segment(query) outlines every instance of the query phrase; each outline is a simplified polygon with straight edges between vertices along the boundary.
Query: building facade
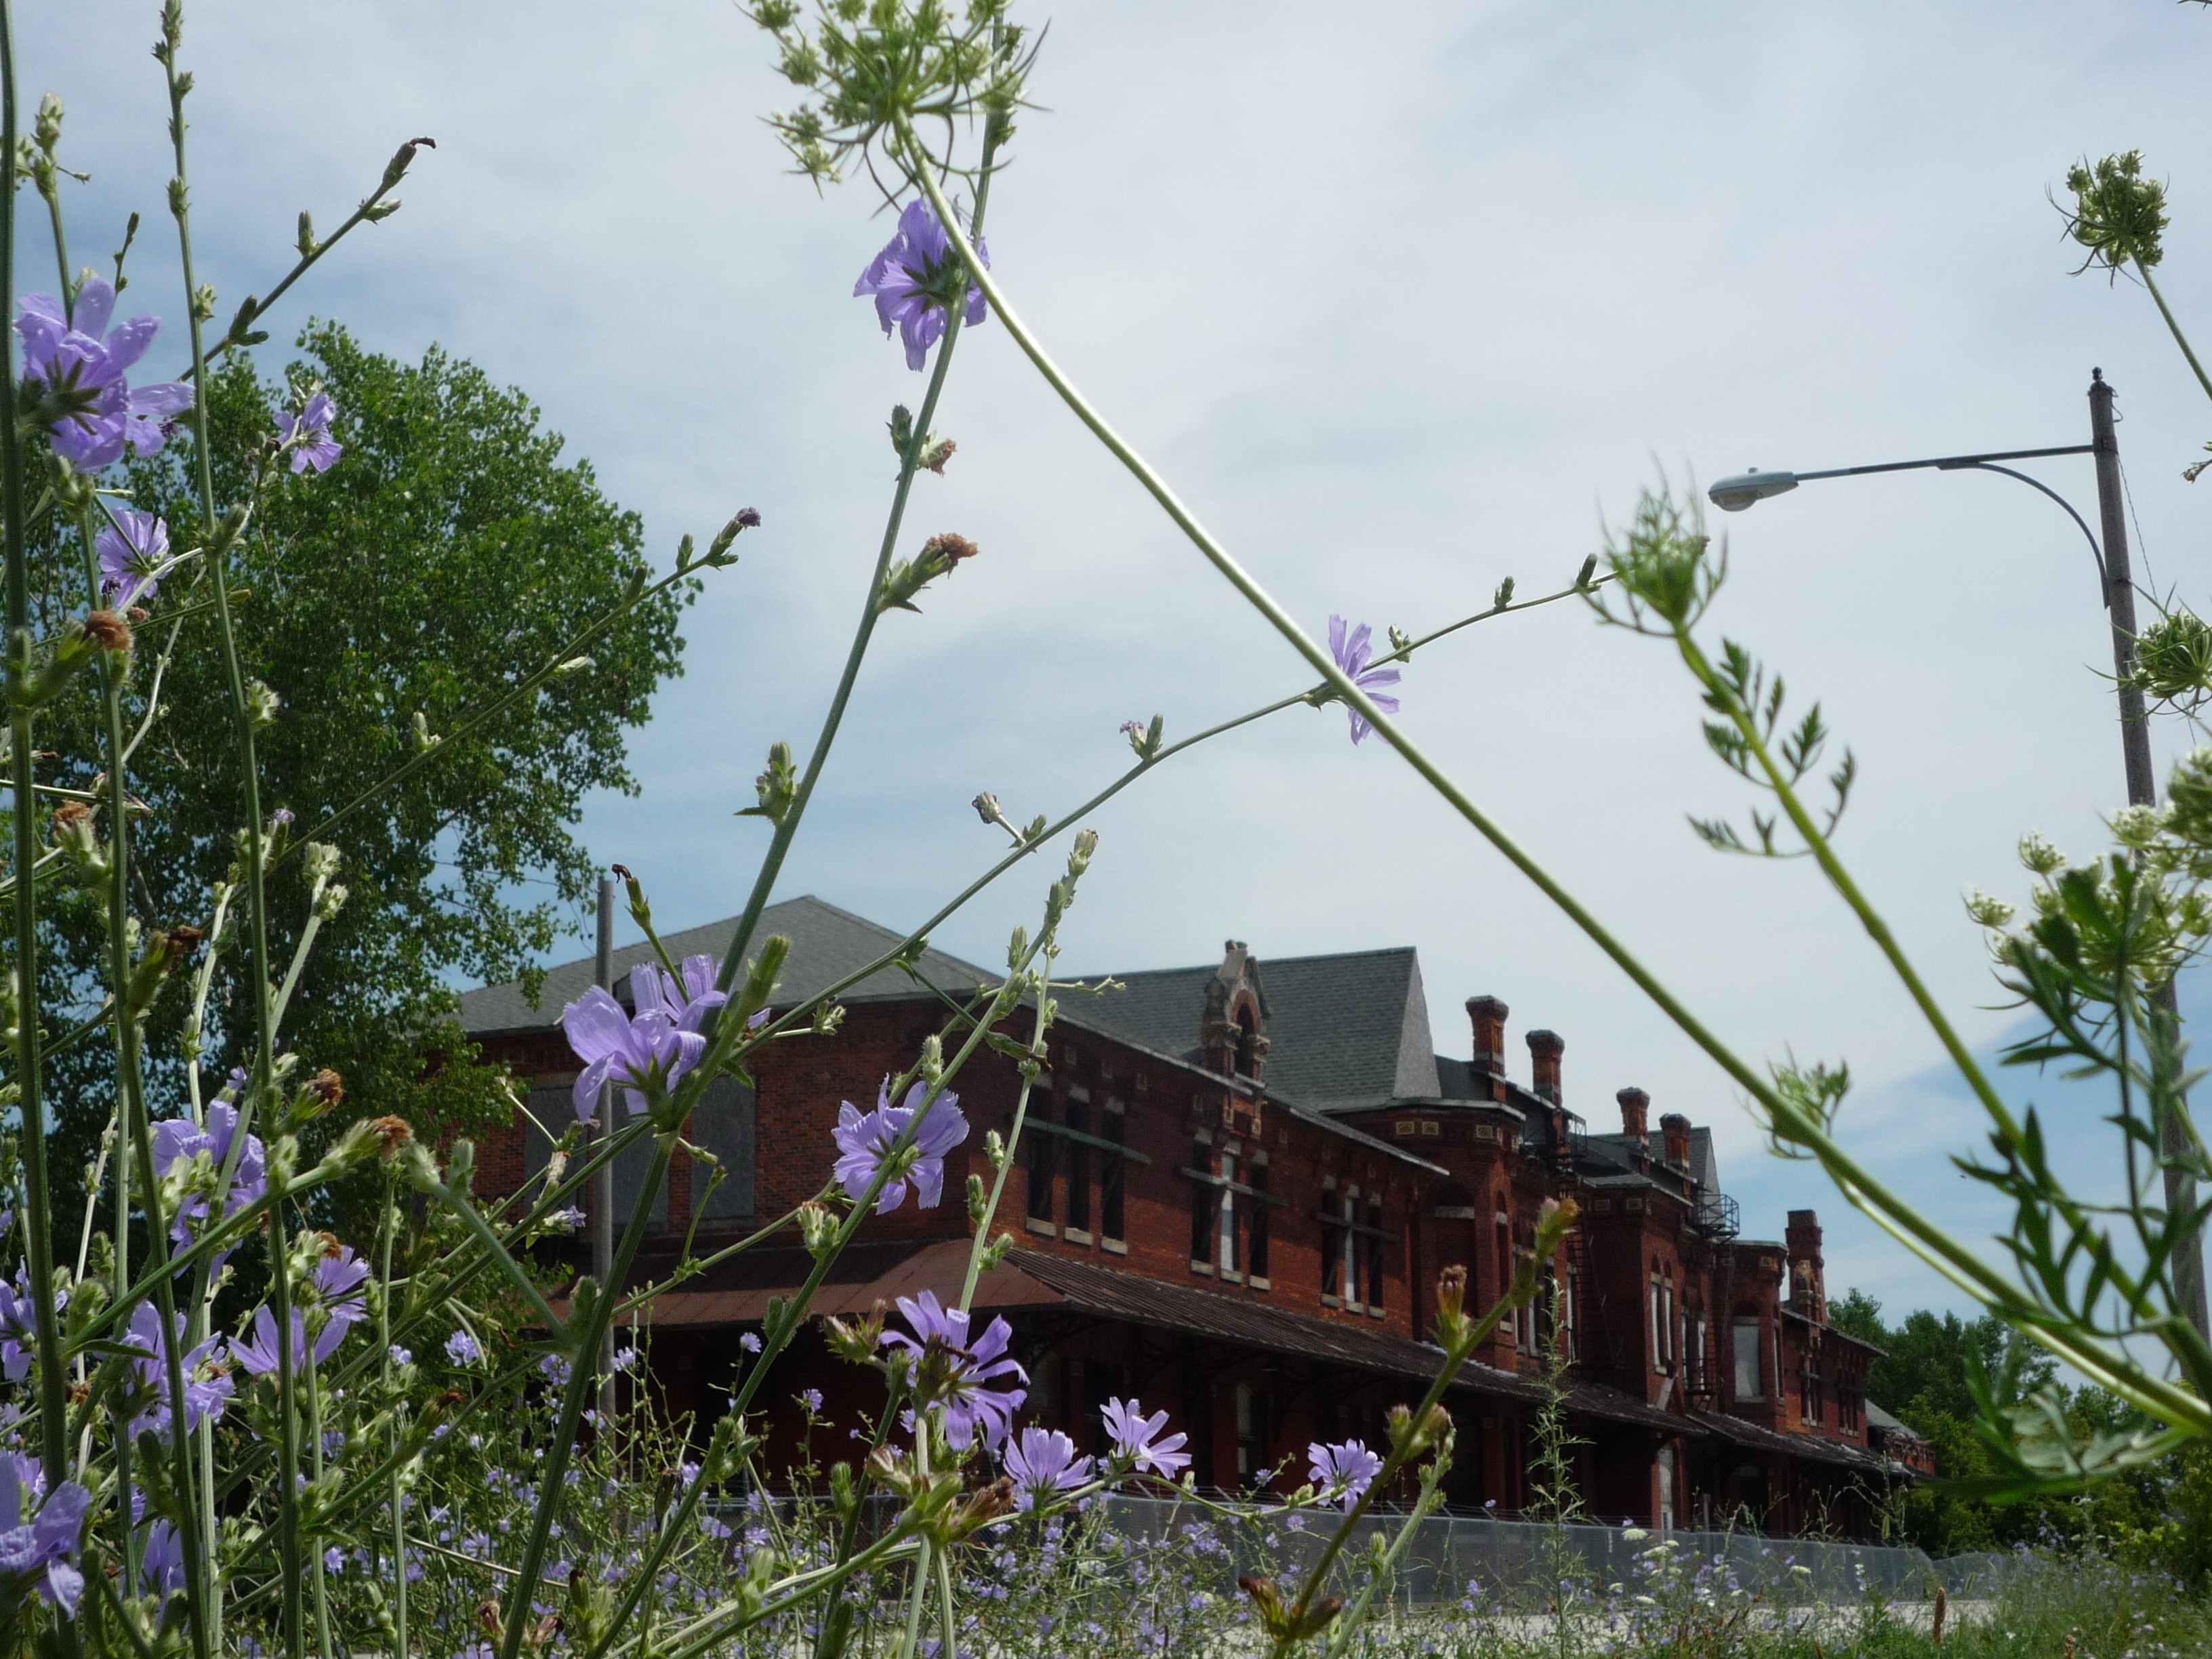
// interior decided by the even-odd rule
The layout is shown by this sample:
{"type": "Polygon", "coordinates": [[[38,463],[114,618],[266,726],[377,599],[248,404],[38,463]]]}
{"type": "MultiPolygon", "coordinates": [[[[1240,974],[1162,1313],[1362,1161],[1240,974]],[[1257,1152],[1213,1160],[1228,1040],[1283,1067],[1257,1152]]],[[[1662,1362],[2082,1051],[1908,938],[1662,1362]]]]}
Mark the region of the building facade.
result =
{"type": "MultiPolygon", "coordinates": [[[[1389,1407],[1419,1395],[1440,1360],[1426,1338],[1441,1269],[1465,1266],[1470,1308],[1487,1308],[1534,1252],[1538,1211],[1547,1198],[1574,1199],[1582,1220],[1542,1273],[1540,1304],[1504,1318],[1447,1396],[1459,1433],[1448,1492],[1455,1508],[1510,1515],[1529,1505],[1538,1410],[1559,1389],[1577,1489],[1593,1516],[1666,1527],[1747,1522],[1773,1532],[1869,1535],[1884,1493],[1914,1474],[1870,1429],[1863,1385],[1873,1349],[1828,1325],[1818,1218],[1793,1211],[1779,1242],[1743,1239],[1706,1130],[1619,1089],[1619,1131],[1594,1132],[1566,1103],[1561,1036],[1527,1030],[1528,1081],[1510,1074],[1507,1006],[1489,995],[1468,1000],[1469,1060],[1436,1054],[1417,957],[1410,948],[1267,962],[1231,940],[1218,965],[1113,975],[1117,990],[1061,995],[1047,1072],[1035,1084],[997,1224],[1017,1243],[977,1291],[975,1310],[1007,1317],[1031,1382],[1024,1417],[1100,1449],[1106,1400],[1136,1395],[1188,1435],[1199,1480],[1226,1491],[1299,1486],[1310,1440],[1381,1439],[1389,1407]]],[[[750,1084],[719,1079],[702,1098],[689,1137],[713,1162],[678,1154],[631,1287],[665,1277],[687,1231],[702,1255],[821,1192],[842,1103],[866,1107],[943,1023],[947,1004],[993,975],[932,951],[908,972],[882,970],[848,988],[836,1032],[781,1040],[755,1054],[750,1084]]],[[[972,1136],[945,1159],[945,1202],[871,1218],[813,1301],[817,1314],[848,1314],[927,1288],[957,1296],[970,1249],[963,1194],[988,1128],[1011,1139],[1020,1079],[1012,1061],[982,1049],[955,1082],[972,1136]]],[[[794,1240],[754,1249],[668,1290],[645,1309],[654,1387],[703,1426],[725,1407],[740,1341],[811,1265],[794,1240]]],[[[542,1165],[572,1111],[574,1062],[556,1026],[560,1008],[591,983],[588,961],[552,969],[535,1006],[508,985],[463,998],[467,1029],[530,1090],[514,1131],[479,1152],[482,1189],[510,1192],[542,1165]]],[[[896,934],[811,897],[771,907],[759,929],[793,940],[777,1007],[803,1000],[889,953],[896,934]]],[[[819,1437],[836,1441],[882,1404],[876,1373],[836,1362],[810,1331],[763,1389],[772,1446],[797,1447],[807,1427],[794,1396],[821,1390],[819,1437]]],[[[665,941],[675,956],[724,949],[733,925],[724,921],[665,941]]],[[[616,1213],[627,1214],[646,1170],[642,1152],[616,1171],[616,1213]]],[[[627,971],[650,956],[643,946],[617,952],[615,994],[628,1004],[627,971]]]]}

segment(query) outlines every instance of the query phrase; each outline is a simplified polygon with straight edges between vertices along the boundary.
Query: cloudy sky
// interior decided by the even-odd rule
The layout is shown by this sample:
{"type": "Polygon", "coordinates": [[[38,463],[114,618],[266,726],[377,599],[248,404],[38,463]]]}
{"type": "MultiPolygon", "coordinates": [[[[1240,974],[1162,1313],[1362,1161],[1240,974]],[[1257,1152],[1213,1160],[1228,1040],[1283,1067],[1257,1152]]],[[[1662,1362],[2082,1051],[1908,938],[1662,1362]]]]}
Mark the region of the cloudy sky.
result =
{"type": "MultiPolygon", "coordinates": [[[[2205,490],[2179,480],[2212,418],[2142,292],[2075,277],[2047,193],[2075,156],[2139,146],[2173,190],[2167,290],[2211,332],[2212,167],[2201,119],[2212,18],[2163,0],[1686,5],[1066,0],[1030,15],[1051,26],[988,232],[999,275],[1065,366],[1285,605],[1317,632],[1334,611],[1417,632],[1480,608],[1509,574],[1527,594],[1565,582],[1647,480],[2085,441],[2090,367],[2118,386],[2141,578],[2203,604],[2205,490]]],[[[275,321],[280,343],[313,313],[408,356],[436,342],[526,390],[620,501],[641,512],[658,557],[750,504],[769,521],[689,619],[689,665],[635,744],[643,795],[592,804],[589,844],[642,872],[672,925],[738,908],[766,832],[732,816],[772,740],[808,741],[842,655],[889,498],[888,407],[921,389],[850,285],[888,230],[860,187],[817,195],[790,176],[759,116],[785,100],[763,37],[721,1],[227,3],[190,11],[199,266],[229,309],[285,268],[299,209],[335,224],[404,138],[430,134],[397,217],[343,246],[275,321]]],[[[1157,712],[1183,732],[1298,688],[1309,679],[989,326],[963,342],[939,423],[961,446],[947,478],[923,479],[906,542],[957,529],[985,550],[915,616],[890,619],[784,885],[904,927],[994,855],[967,802],[988,787],[1021,817],[1081,800],[1127,759],[1116,726],[1157,712]]],[[[1978,1044],[2009,1029],[1958,896],[1972,884],[2018,896],[2014,843],[2030,828],[2086,850],[2123,791],[2103,619],[2087,548],[2051,505],[2005,479],[1925,474],[1813,486],[1726,523],[1735,575],[1717,621],[1824,705],[1863,777],[1841,845],[1923,971],[1978,1044]]],[[[1952,1300],[1803,1168],[1767,1159],[1726,1083],[1568,924],[1376,743],[1353,749],[1340,711],[1297,710],[1181,759],[1099,816],[1103,847],[1066,933],[1076,971],[1201,963],[1235,936],[1263,957],[1417,945],[1442,1048],[1467,1053],[1463,999],[1489,992],[1565,1036],[1569,1101],[1605,1127],[1622,1085],[1716,1127],[1752,1234],[1778,1237],[1784,1208],[1814,1205],[1830,1225],[1830,1278],[1905,1307],[1952,1300]]],[[[1684,817],[1745,805],[1700,744],[1697,702],[1669,653],[1564,605],[1480,627],[1420,654],[1403,684],[1407,728],[1744,1053],[1850,1060],[1851,1139],[1871,1164],[1971,1231],[1989,1219],[1943,1160],[1976,1133],[1926,1028],[1811,869],[1719,859],[1693,842],[1684,817]]],[[[69,100],[79,252],[111,249],[130,208],[146,211],[134,292],[175,315],[152,0],[26,0],[18,15],[25,83],[69,100]]],[[[1007,881],[937,939],[987,961],[1042,894],[1042,869],[1007,881]]],[[[2087,1170],[2109,1161],[2094,1104],[2039,1089],[2087,1170]]],[[[2039,470],[2094,520],[2092,473],[2078,458],[2039,470]]]]}

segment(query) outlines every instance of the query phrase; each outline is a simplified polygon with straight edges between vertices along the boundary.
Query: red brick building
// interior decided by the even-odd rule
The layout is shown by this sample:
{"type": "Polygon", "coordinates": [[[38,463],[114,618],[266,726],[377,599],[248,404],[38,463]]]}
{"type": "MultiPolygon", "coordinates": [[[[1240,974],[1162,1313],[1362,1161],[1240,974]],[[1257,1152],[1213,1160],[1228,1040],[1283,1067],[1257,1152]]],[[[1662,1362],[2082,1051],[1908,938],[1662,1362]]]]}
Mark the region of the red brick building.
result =
{"type": "MultiPolygon", "coordinates": [[[[1436,1054],[1416,953],[1402,949],[1261,962],[1233,940],[1218,966],[1115,974],[1121,991],[1064,997],[999,1219],[1020,1242],[978,1291],[975,1309],[1007,1316],[1032,1381],[1025,1416],[1098,1446],[1103,1402],[1133,1394],[1188,1434],[1200,1481],[1231,1491],[1289,1462],[1281,1486],[1300,1485],[1309,1440],[1382,1437],[1383,1414],[1434,1376],[1437,1352],[1425,1342],[1439,1270],[1464,1264],[1473,1305],[1487,1306],[1531,1251],[1542,1200],[1572,1196],[1583,1219],[1546,1273],[1547,1304],[1505,1321],[1449,1395],[1461,1431],[1449,1492],[1455,1505],[1510,1513],[1525,1505],[1547,1341],[1560,1345],[1583,1495],[1595,1516],[1681,1526],[1747,1519],[1774,1532],[1867,1533],[1881,1490],[1911,1470],[1871,1439],[1863,1387],[1871,1348],[1828,1325],[1817,1218],[1794,1211],[1781,1242],[1743,1240],[1706,1131],[1671,1113],[1653,1130],[1642,1091],[1619,1090],[1620,1133],[1591,1133],[1565,1103],[1561,1037],[1528,1030],[1529,1081],[1508,1074],[1506,1006],[1490,996],[1469,1000],[1471,1059],[1436,1054]]],[[[752,1090],[726,1078],[708,1091],[690,1137],[720,1164],[718,1181],[679,1153],[636,1282],[664,1273],[694,1216],[700,1255],[817,1193],[827,1177],[840,1102],[866,1105],[945,1018],[945,1001],[993,976],[933,951],[908,975],[883,971],[850,988],[838,1032],[777,1042],[756,1057],[752,1090]]],[[[927,1287],[954,1298],[970,1239],[961,1194],[988,1127],[1009,1133],[1019,1080],[1011,1062],[984,1051],[955,1085],[975,1133],[946,1160],[945,1203],[871,1220],[813,1304],[818,1313],[849,1312],[927,1287]]],[[[738,1341],[809,1266],[796,1243],[750,1250],[659,1297],[647,1314],[654,1377],[676,1408],[712,1418],[738,1360],[738,1341]]],[[[486,1051],[529,1083],[531,1115],[556,1133],[570,1121],[574,1062],[553,1022],[592,978],[586,961],[553,969],[534,1008],[510,985],[465,996],[462,1018],[486,1051]]],[[[804,1000],[892,948],[896,934],[810,896],[770,908],[759,930],[793,939],[778,1006],[804,1000]]],[[[820,1388],[836,1436],[881,1401],[875,1373],[834,1363],[811,1335],[787,1354],[767,1389],[776,1443],[796,1443],[799,1389],[820,1388]]],[[[546,1158],[545,1135],[522,1124],[481,1155],[486,1190],[509,1189],[546,1158]]],[[[666,939],[672,954],[721,951],[733,927],[727,921],[666,939]]],[[[617,1170],[617,1213],[627,1213],[645,1169],[642,1152],[617,1170]]],[[[616,994],[628,1003],[627,973],[648,951],[617,951],[616,994]]]]}

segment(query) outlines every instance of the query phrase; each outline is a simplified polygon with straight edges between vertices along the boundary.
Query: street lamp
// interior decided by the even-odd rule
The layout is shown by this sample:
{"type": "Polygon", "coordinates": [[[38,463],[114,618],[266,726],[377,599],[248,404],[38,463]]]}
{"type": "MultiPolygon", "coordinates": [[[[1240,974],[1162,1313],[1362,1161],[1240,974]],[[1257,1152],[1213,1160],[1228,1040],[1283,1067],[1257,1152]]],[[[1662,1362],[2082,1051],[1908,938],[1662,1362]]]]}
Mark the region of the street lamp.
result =
{"type": "MultiPolygon", "coordinates": [[[[2090,444],[1964,455],[1804,472],[1752,471],[1718,481],[1708,491],[1709,499],[1724,512],[1739,512],[1813,481],[1918,470],[1990,471],[2013,478],[2034,489],[2063,508],[2081,531],[2097,562],[2112,635],[2128,795],[2131,805],[2155,805],[2157,799],[2142,692],[2135,683],[2136,625],[2111,387],[2095,368],[2088,395],[2092,434],[2090,444]],[[2068,501],[2040,481],[1998,463],[2085,453],[2094,455],[2103,543],[2068,501]]],[[[2192,1237],[2175,1255],[2177,1286],[2199,1334],[2212,1340],[2212,1315],[2208,1315],[2201,1241],[2192,1237]]],[[[2194,1179],[2172,1163],[2188,1152],[2179,1123],[2169,1116],[2161,1143],[2169,1158],[2164,1182],[2170,1214],[2187,1215],[2197,1205],[2194,1179]]],[[[2169,980],[2154,998],[2170,1014],[2177,1012],[2174,988],[2169,980]]]]}

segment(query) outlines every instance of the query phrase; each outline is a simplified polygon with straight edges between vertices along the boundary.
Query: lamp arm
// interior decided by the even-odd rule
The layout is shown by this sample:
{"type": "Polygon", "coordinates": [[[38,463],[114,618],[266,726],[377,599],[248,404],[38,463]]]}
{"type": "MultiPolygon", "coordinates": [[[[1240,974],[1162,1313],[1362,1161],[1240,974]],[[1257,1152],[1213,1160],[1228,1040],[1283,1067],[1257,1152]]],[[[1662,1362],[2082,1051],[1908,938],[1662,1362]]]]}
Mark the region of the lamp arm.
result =
{"type": "Polygon", "coordinates": [[[2111,605],[2110,585],[2101,548],[2096,538],[2077,511],[2065,499],[2039,480],[2013,469],[1984,461],[1967,461],[1942,470],[1978,470],[2002,475],[2017,480],[2038,490],[2063,508],[2081,530],[2087,542],[2097,566],[2105,605],[2108,610],[2111,605]]]}

